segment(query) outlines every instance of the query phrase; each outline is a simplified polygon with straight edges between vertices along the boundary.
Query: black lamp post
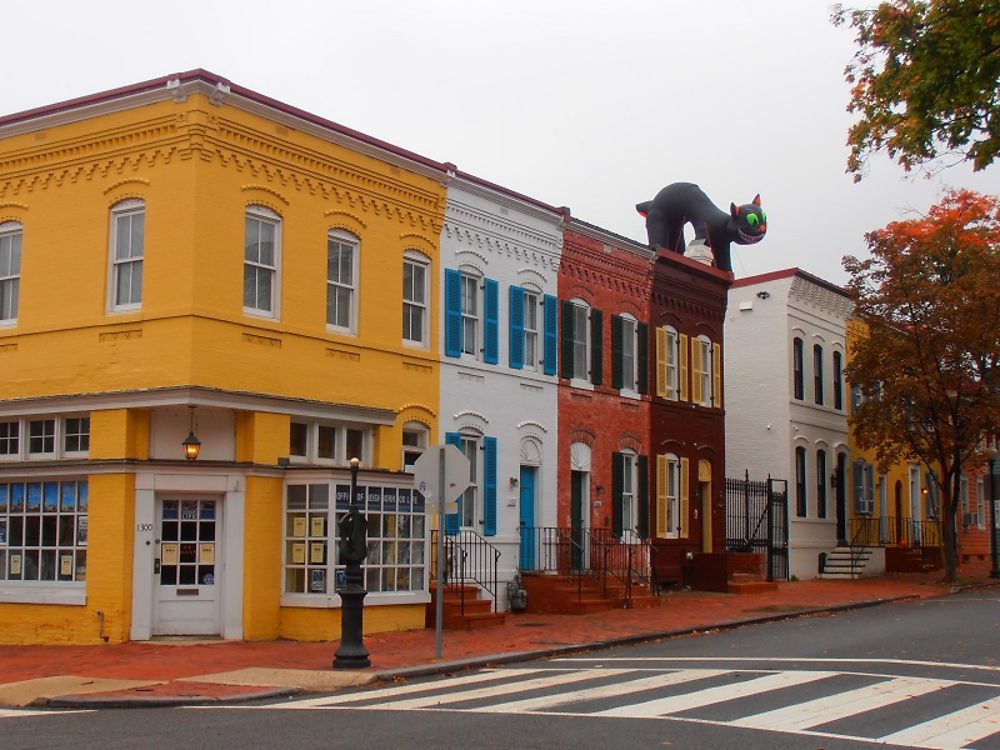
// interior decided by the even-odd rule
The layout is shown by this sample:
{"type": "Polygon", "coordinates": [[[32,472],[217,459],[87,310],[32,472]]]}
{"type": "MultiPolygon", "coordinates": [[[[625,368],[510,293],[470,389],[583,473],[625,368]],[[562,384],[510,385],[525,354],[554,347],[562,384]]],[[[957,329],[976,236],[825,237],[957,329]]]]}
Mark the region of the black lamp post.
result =
{"type": "Polygon", "coordinates": [[[351,482],[351,501],[349,513],[339,522],[340,539],[339,548],[340,560],[346,563],[345,584],[336,589],[341,598],[341,641],[332,665],[334,669],[362,669],[370,666],[369,653],[363,643],[363,601],[366,595],[361,564],[367,556],[367,519],[361,514],[357,500],[357,477],[360,461],[356,457],[350,460],[351,482]]]}
{"type": "Polygon", "coordinates": [[[990,578],[1000,578],[1000,565],[998,565],[998,545],[996,521],[997,516],[996,511],[997,496],[998,452],[997,440],[995,436],[989,439],[986,450],[987,462],[987,480],[989,484],[990,518],[989,528],[990,534],[991,567],[990,578]]]}

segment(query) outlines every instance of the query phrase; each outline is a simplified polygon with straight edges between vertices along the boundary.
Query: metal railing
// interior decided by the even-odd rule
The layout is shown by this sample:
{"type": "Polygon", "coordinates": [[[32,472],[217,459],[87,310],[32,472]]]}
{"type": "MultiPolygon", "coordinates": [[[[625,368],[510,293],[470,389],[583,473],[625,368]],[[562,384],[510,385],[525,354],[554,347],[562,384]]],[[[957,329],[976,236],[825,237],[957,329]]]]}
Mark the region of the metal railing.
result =
{"type": "Polygon", "coordinates": [[[855,578],[855,572],[866,549],[872,547],[880,546],[881,537],[880,518],[857,517],[850,519],[851,538],[849,544],[851,556],[851,577],[855,578]]]}
{"type": "MultiPolygon", "coordinates": [[[[492,597],[493,611],[497,611],[498,589],[498,562],[501,555],[500,550],[475,531],[470,529],[463,529],[454,535],[446,533],[444,537],[445,572],[444,584],[448,589],[458,592],[459,596],[461,614],[465,615],[465,604],[467,592],[467,585],[475,585],[492,597]]],[[[436,579],[438,540],[438,530],[433,528],[431,537],[432,563],[431,568],[432,574],[436,579]]]]}
{"type": "Polygon", "coordinates": [[[655,551],[650,542],[632,531],[626,531],[620,536],[605,528],[546,527],[520,526],[519,531],[521,536],[519,566],[522,572],[558,573],[570,579],[575,587],[578,601],[583,599],[584,579],[590,579],[600,588],[602,595],[607,596],[610,581],[617,581],[624,590],[625,607],[630,606],[633,598],[633,585],[637,583],[648,586],[652,592],[654,555],[655,551]]]}
{"type": "Polygon", "coordinates": [[[887,546],[940,547],[940,526],[937,520],[916,520],[909,517],[877,516],[875,517],[858,517],[850,519],[851,539],[850,546],[872,547],[887,546]]]}

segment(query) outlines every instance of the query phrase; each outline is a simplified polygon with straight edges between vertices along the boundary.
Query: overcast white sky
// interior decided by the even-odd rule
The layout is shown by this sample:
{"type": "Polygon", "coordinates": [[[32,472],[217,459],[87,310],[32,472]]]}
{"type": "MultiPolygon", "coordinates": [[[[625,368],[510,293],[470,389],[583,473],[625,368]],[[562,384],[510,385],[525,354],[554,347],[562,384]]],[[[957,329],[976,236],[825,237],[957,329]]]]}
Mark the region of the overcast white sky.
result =
{"type": "Polygon", "coordinates": [[[927,208],[947,185],[1000,193],[1000,165],[976,175],[963,165],[929,180],[905,176],[900,167],[882,158],[859,186],[845,173],[848,89],[842,72],[853,51],[853,34],[830,25],[826,0],[359,0],[207,0],[161,4],[107,0],[5,0],[4,41],[0,48],[0,113],[10,113],[193,68],[205,68],[249,88],[550,203],[570,206],[575,216],[645,243],[644,225],[633,207],[673,181],[696,181],[719,207],[748,202],[759,192],[768,216],[768,237],[756,246],[733,248],[737,277],[797,266],[836,283],[847,281],[839,259],[845,254],[864,254],[863,233],[927,208]]]}

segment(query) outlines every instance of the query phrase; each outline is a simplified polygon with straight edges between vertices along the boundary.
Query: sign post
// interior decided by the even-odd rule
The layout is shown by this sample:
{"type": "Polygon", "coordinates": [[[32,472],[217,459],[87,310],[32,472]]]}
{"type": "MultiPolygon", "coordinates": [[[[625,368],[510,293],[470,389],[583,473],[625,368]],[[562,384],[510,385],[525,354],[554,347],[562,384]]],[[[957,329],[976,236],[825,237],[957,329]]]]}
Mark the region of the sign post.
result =
{"type": "Polygon", "coordinates": [[[464,454],[454,445],[436,445],[426,449],[414,464],[414,477],[416,488],[424,495],[429,510],[436,507],[438,519],[437,563],[436,574],[437,579],[435,651],[437,659],[442,657],[443,606],[445,565],[445,514],[458,512],[458,498],[470,484],[470,464],[464,454]]]}

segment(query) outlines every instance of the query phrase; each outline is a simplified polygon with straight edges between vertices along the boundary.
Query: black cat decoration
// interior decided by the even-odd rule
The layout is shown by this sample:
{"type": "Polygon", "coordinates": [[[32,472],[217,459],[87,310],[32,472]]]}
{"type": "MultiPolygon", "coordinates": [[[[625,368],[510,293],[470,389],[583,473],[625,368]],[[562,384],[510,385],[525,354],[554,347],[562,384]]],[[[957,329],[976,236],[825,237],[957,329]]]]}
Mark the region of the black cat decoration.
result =
{"type": "Polygon", "coordinates": [[[732,272],[730,248],[732,241],[743,246],[759,242],[766,234],[766,214],[762,209],[759,193],[750,204],[738,206],[731,204],[729,213],[720,210],[696,184],[679,182],[663,187],[652,200],[637,204],[636,209],[645,218],[649,244],[653,250],[660,247],[683,254],[685,247],[683,227],[689,221],[695,229],[695,239],[701,241],[712,249],[716,267],[732,272]]]}

